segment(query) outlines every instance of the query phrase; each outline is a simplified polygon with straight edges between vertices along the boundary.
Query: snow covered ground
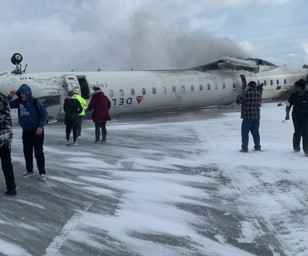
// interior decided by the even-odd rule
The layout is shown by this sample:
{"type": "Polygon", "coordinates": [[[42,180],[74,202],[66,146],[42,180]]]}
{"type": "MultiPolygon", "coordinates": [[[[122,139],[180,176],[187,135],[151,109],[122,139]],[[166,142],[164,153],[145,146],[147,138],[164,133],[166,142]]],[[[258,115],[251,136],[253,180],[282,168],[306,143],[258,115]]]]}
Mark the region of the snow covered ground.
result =
{"type": "MultiPolygon", "coordinates": [[[[108,140],[106,144],[94,144],[94,129],[92,121],[85,121],[82,137],[78,146],[65,147],[64,125],[60,123],[47,125],[45,132],[45,145],[46,167],[49,180],[45,182],[39,181],[37,176],[24,179],[20,176],[25,170],[21,142],[21,129],[15,124],[12,157],[18,189],[17,197],[10,197],[0,194],[0,255],[18,256],[59,255],[93,255],[176,256],[180,255],[207,256],[246,256],[250,255],[275,256],[308,256],[308,158],[302,153],[293,153],[291,144],[293,130],[292,121],[282,123],[285,106],[277,107],[277,103],[264,103],[261,110],[261,138],[262,152],[254,152],[251,138],[249,154],[239,152],[241,120],[238,107],[232,111],[207,110],[148,117],[144,116],[138,119],[116,119],[108,124],[108,140]]],[[[5,191],[4,182],[1,175],[0,190],[5,191]]]]}

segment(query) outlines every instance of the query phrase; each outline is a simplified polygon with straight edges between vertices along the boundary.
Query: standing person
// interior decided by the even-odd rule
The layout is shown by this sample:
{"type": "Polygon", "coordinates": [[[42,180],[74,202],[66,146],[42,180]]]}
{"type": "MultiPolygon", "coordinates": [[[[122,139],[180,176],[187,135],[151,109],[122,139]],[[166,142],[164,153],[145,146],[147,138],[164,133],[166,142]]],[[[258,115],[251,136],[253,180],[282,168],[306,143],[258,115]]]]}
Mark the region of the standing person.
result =
{"type": "Polygon", "coordinates": [[[302,143],[303,147],[303,150],[306,156],[308,156],[308,92],[304,89],[306,88],[306,84],[305,80],[301,79],[295,82],[294,87],[294,92],[289,96],[288,103],[286,107],[286,113],[285,120],[289,120],[289,114],[293,105],[292,115],[292,119],[294,127],[293,142],[293,148],[295,152],[299,152],[301,148],[300,147],[301,136],[303,139],[302,143]]]}
{"type": "Polygon", "coordinates": [[[257,88],[257,92],[258,90],[261,94],[262,97],[263,89],[264,84],[262,83],[258,85],[257,88]]]}
{"type": "Polygon", "coordinates": [[[106,122],[111,119],[109,114],[109,110],[111,106],[110,100],[106,97],[102,90],[98,87],[93,87],[94,92],[93,92],[91,96],[91,100],[88,107],[88,111],[89,111],[93,110],[92,117],[93,121],[95,124],[95,143],[100,143],[100,129],[102,134],[102,138],[101,142],[105,142],[106,140],[107,133],[106,126],[106,122]]]}
{"type": "Polygon", "coordinates": [[[82,107],[82,111],[83,112],[79,113],[78,119],[77,134],[79,138],[81,138],[82,122],[83,116],[85,116],[85,111],[87,107],[87,104],[85,99],[76,92],[75,93],[76,99],[79,101],[82,107]]]}
{"type": "Polygon", "coordinates": [[[0,92],[0,154],[2,169],[5,178],[7,191],[6,190],[5,194],[13,196],[17,194],[16,191],[16,187],[14,175],[13,168],[11,160],[11,144],[13,135],[12,130],[12,125],[10,112],[9,103],[5,95],[0,92]]]}
{"type": "Polygon", "coordinates": [[[65,99],[63,109],[64,107],[65,115],[66,135],[66,146],[69,146],[70,135],[72,130],[73,130],[73,145],[76,145],[76,141],[78,136],[78,133],[77,128],[78,130],[79,115],[82,111],[83,109],[80,103],[76,98],[76,96],[73,91],[69,91],[68,93],[68,97],[65,99]]]}
{"type": "Polygon", "coordinates": [[[243,93],[238,95],[236,102],[238,104],[242,104],[241,109],[241,118],[243,119],[241,129],[242,143],[242,147],[241,152],[248,152],[249,132],[250,131],[253,137],[254,143],[254,147],[255,151],[261,151],[260,138],[259,132],[260,120],[261,93],[256,90],[256,82],[252,81],[248,83],[248,90],[243,93]]]}
{"type": "Polygon", "coordinates": [[[23,144],[23,149],[26,165],[26,171],[23,175],[23,177],[27,177],[32,176],[35,174],[33,170],[33,148],[36,160],[37,166],[40,176],[40,180],[44,181],[48,179],[46,178],[45,163],[45,158],[43,150],[44,136],[44,127],[46,123],[48,118],[48,114],[44,105],[39,101],[32,96],[32,92],[30,87],[26,84],[22,84],[17,91],[13,90],[8,96],[10,103],[10,108],[18,108],[18,113],[19,123],[23,130],[22,136],[23,144]],[[11,101],[12,98],[15,94],[19,97],[11,101]]]}

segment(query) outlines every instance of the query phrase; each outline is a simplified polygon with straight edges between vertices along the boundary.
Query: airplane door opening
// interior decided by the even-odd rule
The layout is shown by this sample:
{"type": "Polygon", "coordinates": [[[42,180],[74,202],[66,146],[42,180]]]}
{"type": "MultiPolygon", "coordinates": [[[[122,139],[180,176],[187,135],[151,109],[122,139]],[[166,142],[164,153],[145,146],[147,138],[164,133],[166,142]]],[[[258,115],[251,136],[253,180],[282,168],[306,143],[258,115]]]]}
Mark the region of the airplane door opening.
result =
{"type": "Polygon", "coordinates": [[[240,76],[242,83],[242,90],[244,91],[246,89],[247,85],[247,83],[245,75],[240,75],[240,76]]]}
{"type": "Polygon", "coordinates": [[[85,77],[77,77],[80,87],[80,92],[81,96],[85,99],[90,99],[90,92],[88,83],[85,77]]]}
{"type": "Polygon", "coordinates": [[[77,92],[85,99],[89,99],[90,97],[90,93],[89,86],[85,77],[86,76],[81,76],[77,77],[76,75],[65,75],[64,77],[67,84],[67,87],[68,91],[73,91],[77,92]]]}

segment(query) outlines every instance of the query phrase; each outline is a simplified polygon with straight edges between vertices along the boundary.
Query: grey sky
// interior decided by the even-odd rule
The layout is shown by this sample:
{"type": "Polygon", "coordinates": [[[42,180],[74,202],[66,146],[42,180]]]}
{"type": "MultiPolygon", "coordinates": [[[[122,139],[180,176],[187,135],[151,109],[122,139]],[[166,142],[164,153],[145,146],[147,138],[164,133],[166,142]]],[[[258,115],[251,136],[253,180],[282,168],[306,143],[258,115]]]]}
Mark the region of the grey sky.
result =
{"type": "Polygon", "coordinates": [[[249,0],[194,0],[190,1],[178,0],[31,0],[20,0],[8,1],[0,0],[2,11],[0,15],[0,26],[2,34],[0,44],[0,70],[13,69],[10,59],[13,53],[18,52],[22,54],[24,58],[23,64],[28,63],[28,71],[67,71],[73,69],[77,71],[101,70],[129,70],[133,67],[137,69],[162,69],[187,68],[204,64],[226,55],[238,57],[253,57],[262,58],[279,65],[286,65],[299,67],[308,62],[308,2],[304,0],[261,0],[257,1],[249,0]]]}

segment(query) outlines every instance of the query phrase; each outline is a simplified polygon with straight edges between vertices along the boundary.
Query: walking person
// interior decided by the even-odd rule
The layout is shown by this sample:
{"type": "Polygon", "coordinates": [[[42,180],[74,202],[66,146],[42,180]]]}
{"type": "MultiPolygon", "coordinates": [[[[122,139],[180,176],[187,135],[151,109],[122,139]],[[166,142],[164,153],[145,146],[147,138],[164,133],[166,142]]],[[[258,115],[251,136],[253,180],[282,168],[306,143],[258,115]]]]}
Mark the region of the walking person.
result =
{"type": "Polygon", "coordinates": [[[91,98],[87,111],[93,111],[92,115],[92,119],[95,124],[95,143],[105,142],[107,137],[106,122],[111,119],[109,114],[109,110],[111,106],[110,100],[106,97],[102,90],[98,87],[93,87],[94,92],[92,93],[91,98]],[[100,132],[102,135],[102,139],[100,142],[100,132]]]}
{"type": "Polygon", "coordinates": [[[69,146],[70,136],[72,130],[73,132],[73,145],[77,145],[78,129],[79,115],[82,111],[83,109],[80,103],[77,99],[76,96],[73,91],[69,91],[68,94],[67,98],[65,99],[63,108],[65,112],[65,119],[64,119],[66,127],[66,146],[69,146]]]}
{"type": "Polygon", "coordinates": [[[0,93],[0,154],[2,169],[5,178],[7,191],[5,193],[6,195],[15,196],[16,194],[16,187],[15,180],[11,158],[11,146],[13,134],[12,131],[12,125],[10,112],[9,103],[6,96],[0,93]]]}
{"type": "Polygon", "coordinates": [[[292,114],[292,119],[294,127],[293,142],[293,148],[295,152],[299,152],[301,150],[300,146],[301,138],[303,139],[302,141],[303,151],[308,158],[308,92],[304,89],[306,88],[306,84],[305,80],[301,79],[295,82],[294,87],[294,92],[290,96],[286,108],[286,113],[285,120],[290,120],[289,114],[292,107],[293,107],[292,114]]]}
{"type": "Polygon", "coordinates": [[[87,108],[87,104],[85,99],[77,93],[75,92],[76,99],[79,101],[82,107],[82,111],[83,112],[79,113],[78,120],[77,133],[79,140],[81,137],[82,124],[83,116],[85,116],[85,111],[87,108]]]}
{"type": "Polygon", "coordinates": [[[261,151],[260,138],[259,130],[260,122],[260,115],[261,97],[261,93],[256,90],[256,82],[252,81],[248,83],[248,88],[245,92],[238,95],[236,101],[237,104],[242,104],[241,109],[241,118],[243,119],[241,129],[242,144],[240,152],[248,152],[249,134],[249,130],[253,137],[255,151],[261,151]]]}
{"type": "Polygon", "coordinates": [[[45,163],[45,158],[43,150],[44,136],[44,127],[47,122],[48,116],[47,110],[43,104],[32,96],[32,92],[30,87],[26,84],[22,84],[17,91],[13,90],[8,96],[10,103],[10,108],[18,108],[18,115],[19,123],[23,130],[22,135],[23,145],[23,149],[26,165],[26,171],[23,175],[23,177],[27,177],[35,175],[33,168],[33,148],[36,160],[37,166],[40,176],[40,180],[44,181],[48,179],[46,178],[45,163]],[[17,99],[11,100],[15,93],[19,97],[15,98],[17,99]]]}

